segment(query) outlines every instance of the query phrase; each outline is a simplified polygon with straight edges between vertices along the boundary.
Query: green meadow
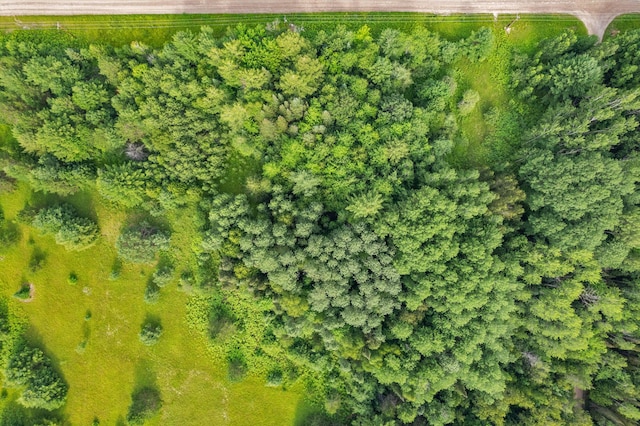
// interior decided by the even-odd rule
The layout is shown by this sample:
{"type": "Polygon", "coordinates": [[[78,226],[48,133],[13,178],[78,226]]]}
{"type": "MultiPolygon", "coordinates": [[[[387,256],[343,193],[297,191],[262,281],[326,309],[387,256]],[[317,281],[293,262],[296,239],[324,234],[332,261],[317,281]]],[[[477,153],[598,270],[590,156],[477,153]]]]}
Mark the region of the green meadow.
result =
{"type": "MultiPolygon", "coordinates": [[[[132,391],[140,386],[155,385],[160,389],[164,403],[163,412],[149,424],[175,425],[184,424],[276,425],[293,423],[297,410],[303,410],[301,389],[283,390],[264,386],[264,378],[250,376],[243,382],[232,384],[226,380],[227,366],[212,354],[206,339],[201,333],[188,329],[186,318],[187,294],[176,290],[175,282],[163,288],[158,302],[151,305],[143,301],[144,289],[154,266],[133,266],[124,264],[117,280],[110,277],[116,257],[114,242],[127,215],[103,204],[95,194],[83,193],[66,200],[83,212],[87,212],[98,219],[102,235],[96,245],[82,252],[68,252],[56,245],[52,237],[40,235],[30,227],[20,226],[21,239],[18,245],[1,253],[0,292],[11,300],[11,304],[29,323],[27,335],[33,343],[41,344],[54,359],[70,386],[68,398],[63,415],[70,424],[89,424],[97,417],[103,425],[124,422],[132,391]],[[144,317],[157,317],[165,330],[161,339],[154,347],[144,346],[137,338],[144,317]],[[25,303],[11,297],[25,281],[35,286],[33,301],[25,303]],[[43,259],[41,268],[33,272],[28,264],[34,255],[43,259]],[[77,275],[77,283],[69,284],[70,273],[77,275]]],[[[2,196],[0,202],[7,218],[13,219],[26,203],[42,202],[42,196],[31,192],[28,187],[20,186],[15,192],[2,196]]],[[[189,242],[189,226],[174,228],[174,242],[189,242]]]]}

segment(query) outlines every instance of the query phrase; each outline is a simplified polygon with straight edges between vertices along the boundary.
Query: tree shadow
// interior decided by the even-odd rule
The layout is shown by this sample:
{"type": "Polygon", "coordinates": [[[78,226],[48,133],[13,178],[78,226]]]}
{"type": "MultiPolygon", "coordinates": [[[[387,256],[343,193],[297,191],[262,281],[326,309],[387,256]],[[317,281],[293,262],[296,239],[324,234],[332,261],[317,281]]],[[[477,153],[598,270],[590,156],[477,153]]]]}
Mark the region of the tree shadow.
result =
{"type": "Polygon", "coordinates": [[[53,369],[60,377],[65,383],[67,383],[60,366],[61,365],[60,361],[56,355],[48,350],[45,344],[42,336],[38,330],[30,323],[23,334],[23,339],[30,347],[34,347],[40,349],[46,356],[50,361],[53,369]]]}
{"type": "Polygon", "coordinates": [[[60,195],[38,191],[32,192],[25,208],[29,208],[38,210],[47,207],[63,204],[70,204],[77,212],[81,216],[89,218],[96,222],[98,218],[95,209],[95,205],[92,194],[87,191],[80,191],[66,197],[60,195]]]}
{"type": "Polygon", "coordinates": [[[128,409],[127,420],[130,424],[142,424],[147,419],[154,416],[160,409],[163,403],[157,382],[157,376],[152,368],[152,364],[149,360],[141,359],[135,367],[134,376],[134,388],[131,395],[131,404],[128,409]]]}
{"type": "Polygon", "coordinates": [[[134,393],[139,390],[146,387],[157,388],[157,376],[153,368],[153,364],[151,361],[144,359],[140,359],[136,365],[134,372],[134,393]]]}
{"type": "Polygon", "coordinates": [[[294,426],[341,426],[346,424],[336,419],[331,417],[324,411],[322,407],[307,400],[302,399],[296,407],[294,421],[294,426]]]}
{"type": "Polygon", "coordinates": [[[41,409],[28,408],[19,403],[15,400],[11,400],[5,404],[0,415],[0,426],[26,426],[52,424],[68,424],[68,419],[58,410],[52,412],[47,410],[41,409]]]}
{"type": "Polygon", "coordinates": [[[30,272],[35,273],[42,269],[46,263],[47,253],[38,246],[34,246],[34,248],[31,254],[28,265],[30,272]]]}

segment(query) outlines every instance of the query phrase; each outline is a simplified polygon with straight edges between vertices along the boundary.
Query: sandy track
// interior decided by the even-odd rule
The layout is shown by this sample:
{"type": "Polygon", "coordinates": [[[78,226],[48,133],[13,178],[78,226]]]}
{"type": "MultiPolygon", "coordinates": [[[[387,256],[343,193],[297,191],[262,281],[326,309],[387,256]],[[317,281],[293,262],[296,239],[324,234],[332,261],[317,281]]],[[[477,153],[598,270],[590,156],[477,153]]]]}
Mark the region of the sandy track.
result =
{"type": "Polygon", "coordinates": [[[611,20],[620,14],[640,12],[640,0],[514,0],[500,1],[478,0],[12,0],[0,0],[0,15],[8,16],[33,15],[167,14],[198,13],[291,13],[334,11],[393,11],[420,12],[440,14],[465,13],[496,13],[500,14],[529,13],[564,13],[574,15],[583,21],[590,33],[602,36],[611,20]]]}

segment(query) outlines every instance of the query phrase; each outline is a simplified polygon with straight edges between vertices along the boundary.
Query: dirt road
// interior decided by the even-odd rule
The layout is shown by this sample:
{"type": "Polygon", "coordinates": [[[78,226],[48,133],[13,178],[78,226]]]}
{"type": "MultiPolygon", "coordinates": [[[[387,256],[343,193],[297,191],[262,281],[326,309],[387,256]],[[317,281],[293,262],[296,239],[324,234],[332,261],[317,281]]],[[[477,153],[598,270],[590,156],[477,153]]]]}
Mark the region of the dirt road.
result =
{"type": "Polygon", "coordinates": [[[601,37],[611,20],[618,15],[626,13],[640,12],[640,0],[507,0],[501,1],[479,0],[0,0],[0,15],[8,16],[33,15],[164,14],[199,13],[290,13],[332,11],[393,11],[420,12],[441,14],[464,13],[496,13],[500,14],[529,13],[564,13],[574,15],[583,21],[590,33],[595,34],[601,37]]]}

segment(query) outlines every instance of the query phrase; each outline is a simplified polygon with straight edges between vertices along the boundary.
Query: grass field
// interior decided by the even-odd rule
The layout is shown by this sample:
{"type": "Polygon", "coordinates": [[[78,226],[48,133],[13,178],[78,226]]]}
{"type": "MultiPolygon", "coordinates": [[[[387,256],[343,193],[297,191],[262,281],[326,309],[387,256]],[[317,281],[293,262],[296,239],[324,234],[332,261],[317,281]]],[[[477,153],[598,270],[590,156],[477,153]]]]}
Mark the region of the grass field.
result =
{"type": "Polygon", "coordinates": [[[611,36],[612,32],[629,30],[636,29],[640,29],[640,13],[638,14],[632,14],[622,15],[618,17],[610,24],[605,33],[605,38],[611,36]]]}
{"type": "MultiPolygon", "coordinates": [[[[264,24],[278,19],[283,20],[283,15],[258,14],[236,15],[184,15],[164,15],[54,16],[0,17],[0,29],[7,31],[22,29],[57,29],[68,32],[89,42],[99,42],[117,45],[127,44],[133,40],[144,42],[152,46],[160,46],[176,32],[182,30],[190,30],[197,31],[203,24],[212,28],[221,36],[228,28],[240,23],[248,25],[264,24]]],[[[357,28],[365,24],[371,27],[373,34],[377,34],[385,28],[391,27],[407,31],[418,25],[422,25],[451,39],[456,39],[467,36],[470,32],[483,26],[493,25],[496,21],[493,15],[451,15],[447,16],[413,13],[318,13],[314,14],[286,14],[288,21],[302,25],[307,33],[341,24],[351,28],[357,28]]],[[[504,27],[514,20],[511,38],[523,46],[532,47],[539,40],[567,28],[584,28],[580,21],[570,15],[523,15],[517,20],[515,15],[500,15],[497,22],[504,27]]]]}
{"type": "MultiPolygon", "coordinates": [[[[158,304],[148,305],[143,300],[144,289],[152,267],[124,265],[120,277],[115,280],[108,280],[116,256],[114,243],[125,215],[102,204],[90,194],[81,194],[67,199],[86,213],[91,210],[97,216],[103,236],[97,245],[83,252],[66,252],[49,237],[42,236],[29,227],[21,226],[22,238],[17,246],[2,253],[0,283],[0,291],[29,320],[28,339],[44,347],[52,355],[70,385],[68,400],[63,413],[72,425],[87,425],[96,417],[104,424],[116,424],[124,419],[133,389],[151,383],[160,389],[164,403],[163,411],[149,424],[176,425],[226,424],[233,425],[277,425],[293,423],[300,398],[300,389],[285,391],[264,386],[264,379],[250,376],[243,382],[232,384],[226,380],[227,369],[224,362],[214,362],[209,354],[207,342],[201,334],[189,331],[186,320],[187,295],[176,290],[175,283],[163,288],[158,304]],[[146,347],[140,343],[137,335],[145,316],[159,317],[165,331],[156,346],[146,347]],[[25,281],[35,284],[35,296],[33,302],[23,303],[11,297],[25,281]],[[35,251],[45,258],[43,268],[32,273],[27,264],[35,251]],[[67,283],[70,272],[77,274],[78,282],[74,285],[67,283]]],[[[2,197],[0,203],[8,219],[13,219],[18,211],[34,196],[27,187],[21,186],[13,193],[2,197]]],[[[176,241],[185,241],[180,229],[175,229],[176,241]]]]}
{"type": "MultiPolygon", "coordinates": [[[[0,294],[10,297],[11,303],[30,323],[28,338],[44,346],[59,366],[70,386],[68,401],[62,414],[72,425],[88,425],[96,416],[105,426],[124,422],[132,390],[151,383],[159,388],[164,402],[162,410],[149,424],[160,425],[304,425],[306,415],[314,410],[304,399],[301,383],[288,390],[264,387],[264,378],[256,372],[238,384],[227,381],[227,367],[202,334],[187,327],[187,307],[190,296],[177,290],[175,281],[162,290],[158,303],[150,305],[143,302],[143,292],[154,266],[125,265],[117,281],[109,278],[116,256],[114,243],[128,214],[103,203],[95,193],[86,192],[67,199],[83,213],[98,219],[103,236],[94,247],[79,253],[66,252],[49,237],[41,236],[31,228],[21,225],[22,238],[17,246],[0,253],[0,294]],[[159,317],[165,332],[156,346],[146,347],[138,339],[139,326],[147,316],[159,317]],[[25,281],[35,284],[35,296],[33,302],[23,303],[11,297],[25,281]],[[33,253],[40,253],[45,260],[42,269],[32,273],[27,266],[33,253]],[[78,282],[72,286],[67,280],[71,273],[77,274],[78,282]]],[[[566,16],[500,16],[497,20],[491,15],[457,16],[439,16],[403,13],[336,13],[331,14],[287,15],[289,21],[302,25],[309,34],[342,23],[353,29],[367,23],[375,34],[387,27],[409,30],[416,25],[423,25],[451,39],[462,38],[481,26],[493,26],[497,35],[497,48],[491,57],[480,63],[458,62],[456,72],[460,91],[471,88],[479,92],[481,99],[474,112],[460,121],[463,137],[454,148],[453,161],[464,164],[481,164],[490,161],[492,152],[507,148],[496,146],[506,142],[493,138],[494,147],[485,142],[492,131],[485,122],[490,111],[507,114],[509,96],[506,78],[508,56],[511,48],[528,51],[541,39],[571,28],[584,33],[584,27],[577,19],[566,16]],[[503,31],[508,25],[512,29],[508,35],[503,31]]],[[[219,34],[237,23],[258,24],[272,21],[281,15],[162,15],[150,16],[34,17],[0,18],[0,28],[10,31],[22,28],[59,28],[89,42],[106,42],[118,45],[137,40],[158,47],[175,32],[184,29],[196,30],[202,25],[212,26],[219,34]]],[[[197,226],[188,219],[194,210],[187,210],[169,219],[176,258],[183,263],[193,262],[191,247],[197,239],[197,226]]],[[[14,193],[0,197],[0,205],[10,221],[29,202],[44,201],[23,184],[14,193]]],[[[6,126],[0,126],[0,140],[8,137],[6,126]]]]}

